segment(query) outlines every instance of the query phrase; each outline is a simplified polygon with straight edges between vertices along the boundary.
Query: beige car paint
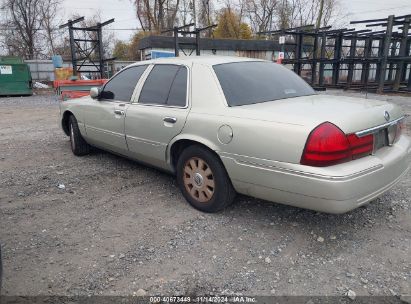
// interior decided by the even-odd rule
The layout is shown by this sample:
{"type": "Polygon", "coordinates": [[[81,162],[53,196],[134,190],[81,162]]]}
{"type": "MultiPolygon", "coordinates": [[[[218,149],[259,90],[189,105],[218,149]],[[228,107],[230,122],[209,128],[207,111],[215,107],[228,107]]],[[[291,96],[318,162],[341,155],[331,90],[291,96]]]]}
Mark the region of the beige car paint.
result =
{"type": "MultiPolygon", "coordinates": [[[[165,161],[167,148],[171,140],[177,136],[182,130],[185,124],[187,116],[189,112],[189,104],[190,72],[188,74],[186,107],[174,107],[154,105],[138,103],[138,98],[142,88],[142,84],[149,74],[145,73],[139,83],[136,94],[133,96],[131,105],[127,110],[125,122],[125,130],[130,156],[139,160],[164,169],[170,169],[168,165],[165,161]],[[170,123],[163,120],[168,118],[175,119],[176,123],[170,123]]],[[[188,72],[190,67],[186,66],[188,72]]]]}
{"type": "Polygon", "coordinates": [[[380,149],[373,155],[346,163],[327,167],[302,166],[299,162],[309,133],[322,122],[329,121],[335,124],[347,134],[356,132],[386,123],[383,112],[389,111],[392,121],[402,116],[400,108],[386,102],[325,95],[313,95],[243,106],[228,107],[222,90],[212,68],[213,64],[241,61],[256,61],[252,59],[223,57],[196,57],[192,58],[161,59],[136,64],[183,64],[189,68],[188,101],[187,108],[176,108],[138,104],[138,96],[149,70],[145,72],[136,87],[131,103],[125,105],[124,130],[118,129],[121,119],[109,113],[119,105],[113,104],[110,110],[103,102],[87,98],[63,102],[61,106],[62,113],[70,110],[84,124],[80,129],[85,139],[92,144],[150,164],[174,172],[170,159],[171,146],[180,140],[187,139],[203,144],[219,155],[232,181],[234,187],[238,192],[272,201],[325,212],[339,213],[351,210],[369,201],[392,187],[409,168],[411,149],[410,139],[403,135],[399,141],[392,146],[380,149]],[[218,140],[218,131],[221,126],[229,126],[232,131],[232,140],[227,144],[218,140]],[[163,122],[164,117],[177,117],[177,124],[170,126],[163,122]],[[91,124],[104,131],[96,132],[91,124]],[[123,151],[125,141],[128,145],[128,151],[123,151]]]}
{"type": "Polygon", "coordinates": [[[93,145],[100,146],[106,149],[114,152],[123,154],[127,152],[127,145],[124,130],[124,116],[129,105],[126,102],[116,101],[101,100],[91,99],[88,104],[83,106],[84,119],[86,132],[86,136],[85,137],[88,142],[93,145]]]}

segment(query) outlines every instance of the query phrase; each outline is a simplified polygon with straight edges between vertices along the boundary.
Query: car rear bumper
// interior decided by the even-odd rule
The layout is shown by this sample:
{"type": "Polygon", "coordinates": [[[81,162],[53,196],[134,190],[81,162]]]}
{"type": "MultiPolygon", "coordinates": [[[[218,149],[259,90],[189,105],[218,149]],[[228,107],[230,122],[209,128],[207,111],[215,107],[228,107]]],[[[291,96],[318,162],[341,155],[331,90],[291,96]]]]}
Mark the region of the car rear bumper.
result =
{"type": "Polygon", "coordinates": [[[240,193],[275,202],[330,213],[343,213],[354,209],[371,201],[393,187],[409,170],[411,158],[411,143],[408,137],[402,136],[398,142],[392,146],[380,149],[373,155],[343,164],[321,168],[256,159],[243,156],[224,153],[219,153],[233,183],[234,188],[240,193]]]}

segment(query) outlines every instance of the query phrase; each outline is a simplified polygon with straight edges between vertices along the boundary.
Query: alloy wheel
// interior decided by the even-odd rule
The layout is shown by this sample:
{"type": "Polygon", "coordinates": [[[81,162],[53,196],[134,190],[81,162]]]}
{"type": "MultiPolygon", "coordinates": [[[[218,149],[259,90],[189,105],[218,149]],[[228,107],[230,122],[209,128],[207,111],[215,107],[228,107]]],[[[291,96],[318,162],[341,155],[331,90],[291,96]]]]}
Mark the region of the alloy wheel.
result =
{"type": "Polygon", "coordinates": [[[212,197],[214,193],[215,189],[215,185],[214,176],[212,171],[210,167],[205,161],[200,158],[196,157],[192,157],[185,163],[184,170],[184,184],[188,192],[192,197],[194,199],[200,202],[205,203],[209,201],[212,197]]]}

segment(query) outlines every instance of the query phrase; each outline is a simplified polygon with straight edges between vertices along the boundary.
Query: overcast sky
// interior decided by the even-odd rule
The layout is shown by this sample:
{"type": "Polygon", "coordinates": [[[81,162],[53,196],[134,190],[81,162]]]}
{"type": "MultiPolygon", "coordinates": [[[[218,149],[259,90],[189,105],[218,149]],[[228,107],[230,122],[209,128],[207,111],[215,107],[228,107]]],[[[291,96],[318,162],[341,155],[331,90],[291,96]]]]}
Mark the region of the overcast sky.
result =
{"type": "MultiPolygon", "coordinates": [[[[100,11],[103,21],[111,18],[115,18],[115,23],[107,27],[113,29],[126,29],[135,28],[139,26],[136,16],[133,1],[127,0],[64,0],[63,4],[64,8],[65,18],[75,13],[81,14],[85,16],[92,16],[96,11],[100,11]]],[[[411,14],[411,0],[339,0],[342,12],[350,14],[348,20],[355,20],[379,18],[384,18],[390,14],[399,15],[411,14]]],[[[126,30],[116,30],[115,33],[118,39],[126,40],[130,38],[132,31],[126,30]]],[[[218,0],[210,0],[218,2],[218,0]]]]}

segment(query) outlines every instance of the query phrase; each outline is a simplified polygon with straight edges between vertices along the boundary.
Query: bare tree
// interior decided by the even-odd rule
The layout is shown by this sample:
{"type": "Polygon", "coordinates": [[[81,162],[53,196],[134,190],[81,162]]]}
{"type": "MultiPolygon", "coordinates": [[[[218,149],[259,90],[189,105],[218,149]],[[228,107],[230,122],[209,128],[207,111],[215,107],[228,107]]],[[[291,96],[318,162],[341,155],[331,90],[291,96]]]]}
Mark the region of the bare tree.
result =
{"type": "Polygon", "coordinates": [[[5,38],[9,51],[28,59],[33,59],[37,53],[36,40],[37,40],[41,25],[39,14],[38,5],[40,0],[7,0],[5,4],[7,11],[5,38]]]}
{"type": "Polygon", "coordinates": [[[211,1],[209,0],[200,0],[199,4],[199,9],[198,11],[199,15],[198,19],[199,23],[200,26],[205,27],[211,25],[212,21],[212,15],[211,17],[212,10],[211,1]]]}
{"type": "Polygon", "coordinates": [[[240,7],[244,6],[247,14],[248,19],[253,30],[255,32],[267,31],[272,30],[273,26],[273,21],[275,17],[276,9],[279,4],[277,0],[244,0],[240,2],[240,7]]]}
{"type": "Polygon", "coordinates": [[[55,43],[58,32],[56,29],[56,24],[57,14],[61,0],[4,0],[2,7],[4,13],[4,17],[1,25],[2,29],[2,42],[9,54],[20,56],[27,59],[31,59],[39,57],[47,57],[55,51],[55,43]]]}
{"type": "Polygon", "coordinates": [[[58,24],[61,24],[61,20],[58,19],[58,11],[61,4],[61,0],[51,0],[47,1],[39,1],[39,11],[41,19],[41,25],[43,30],[42,33],[46,40],[48,45],[49,49],[48,53],[52,54],[56,54],[55,46],[58,38],[61,34],[58,28],[58,24]]]}
{"type": "MultiPolygon", "coordinates": [[[[215,15],[215,9],[213,5],[212,0],[200,0],[199,4],[198,15],[198,26],[201,27],[206,27],[211,25],[215,22],[212,21],[217,17],[213,16],[215,15]]],[[[211,37],[213,34],[213,30],[211,27],[209,30],[205,31],[203,35],[207,37],[211,37]]]]}
{"type": "Polygon", "coordinates": [[[175,24],[175,22],[180,3],[180,0],[135,0],[136,11],[137,17],[142,27],[143,31],[157,32],[158,33],[165,29],[165,28],[170,27],[175,24]]]}
{"type": "Polygon", "coordinates": [[[240,15],[241,19],[249,23],[254,32],[268,31],[282,28],[286,28],[314,24],[319,27],[328,25],[334,21],[338,7],[338,0],[224,0],[225,4],[236,5],[238,14],[240,15]]]}
{"type": "Polygon", "coordinates": [[[322,19],[320,22],[320,26],[332,25],[334,26],[341,27],[345,25],[346,25],[348,16],[349,16],[348,12],[344,12],[339,4],[338,0],[324,0],[324,6],[323,10],[322,19]]]}
{"type": "Polygon", "coordinates": [[[316,27],[317,29],[320,28],[322,19],[323,18],[324,6],[324,0],[320,0],[320,5],[318,14],[316,23],[316,27]]]}
{"type": "Polygon", "coordinates": [[[135,4],[139,21],[143,31],[157,33],[166,28],[170,28],[173,26],[191,23],[195,21],[198,26],[207,26],[216,21],[223,10],[234,12],[237,16],[238,25],[248,23],[254,33],[279,29],[313,24],[318,27],[332,24],[338,18],[338,0],[133,0],[135,4]]]}
{"type": "Polygon", "coordinates": [[[280,17],[278,24],[278,27],[282,28],[291,27],[302,26],[310,24],[314,24],[317,28],[328,25],[333,22],[332,17],[338,7],[337,0],[283,0],[282,4],[279,6],[279,10],[277,13],[280,17]]]}
{"type": "Polygon", "coordinates": [[[188,24],[192,22],[193,20],[192,9],[190,4],[192,3],[192,0],[181,0],[178,8],[177,17],[175,21],[177,23],[173,25],[179,25],[188,24]]]}

